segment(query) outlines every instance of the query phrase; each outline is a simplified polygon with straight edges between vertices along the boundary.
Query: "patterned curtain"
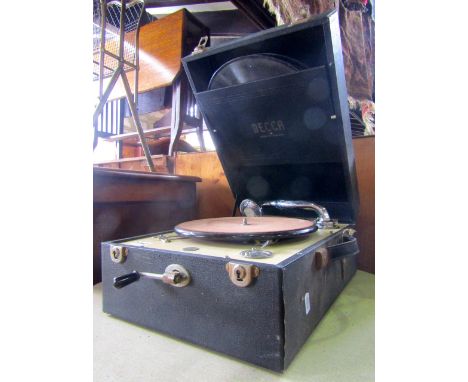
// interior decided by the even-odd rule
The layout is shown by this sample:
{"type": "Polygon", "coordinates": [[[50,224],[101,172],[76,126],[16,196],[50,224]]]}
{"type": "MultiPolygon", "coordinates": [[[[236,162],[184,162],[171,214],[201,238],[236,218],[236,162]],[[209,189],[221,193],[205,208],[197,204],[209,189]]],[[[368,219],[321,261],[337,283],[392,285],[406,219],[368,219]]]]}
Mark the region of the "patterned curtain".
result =
{"type": "Polygon", "coordinates": [[[278,25],[287,24],[318,14],[326,12],[338,7],[346,82],[348,91],[350,108],[359,114],[366,126],[365,134],[374,134],[375,129],[374,122],[374,92],[375,60],[374,29],[373,8],[376,1],[360,0],[265,0],[264,5],[275,15],[278,25]]]}

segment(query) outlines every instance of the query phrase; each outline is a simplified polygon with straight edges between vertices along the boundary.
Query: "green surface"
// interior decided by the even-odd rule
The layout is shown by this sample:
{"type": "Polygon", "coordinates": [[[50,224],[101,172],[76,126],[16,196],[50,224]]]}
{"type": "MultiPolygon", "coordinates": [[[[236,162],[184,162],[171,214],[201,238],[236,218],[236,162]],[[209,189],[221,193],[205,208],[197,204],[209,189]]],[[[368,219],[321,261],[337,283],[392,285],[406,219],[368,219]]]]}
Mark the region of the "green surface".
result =
{"type": "Polygon", "coordinates": [[[165,335],[142,328],[112,317],[102,312],[102,295],[100,283],[94,287],[94,382],[109,381],[205,381],[226,381],[233,382],[256,381],[328,381],[365,382],[374,380],[374,275],[358,271],[327,313],[287,370],[282,374],[273,372],[165,335]]]}

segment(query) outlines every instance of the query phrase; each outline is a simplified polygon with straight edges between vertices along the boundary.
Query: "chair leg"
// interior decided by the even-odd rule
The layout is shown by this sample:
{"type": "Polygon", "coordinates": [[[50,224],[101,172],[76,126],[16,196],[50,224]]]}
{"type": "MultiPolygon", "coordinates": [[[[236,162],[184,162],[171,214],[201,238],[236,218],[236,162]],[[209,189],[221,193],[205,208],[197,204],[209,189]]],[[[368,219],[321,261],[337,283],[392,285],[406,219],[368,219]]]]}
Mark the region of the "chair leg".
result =
{"type": "Polygon", "coordinates": [[[184,111],[186,110],[187,94],[187,81],[184,74],[181,74],[179,78],[174,82],[173,87],[172,101],[171,122],[171,135],[168,155],[173,156],[177,148],[178,143],[181,133],[183,129],[184,117],[184,111]]]}
{"type": "Polygon", "coordinates": [[[197,125],[197,134],[200,146],[200,150],[203,152],[207,151],[206,150],[203,134],[203,120],[200,120],[200,123],[198,127],[197,125]]]}

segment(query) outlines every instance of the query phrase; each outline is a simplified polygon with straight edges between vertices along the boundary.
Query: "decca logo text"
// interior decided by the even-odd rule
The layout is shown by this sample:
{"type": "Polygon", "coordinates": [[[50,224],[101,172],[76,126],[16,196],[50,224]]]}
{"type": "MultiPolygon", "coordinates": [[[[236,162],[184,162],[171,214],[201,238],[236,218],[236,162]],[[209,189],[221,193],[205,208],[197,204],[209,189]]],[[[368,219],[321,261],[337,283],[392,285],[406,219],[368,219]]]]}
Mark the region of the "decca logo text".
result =
{"type": "Polygon", "coordinates": [[[274,121],[269,121],[253,123],[251,125],[252,129],[255,134],[269,134],[282,132],[287,130],[286,129],[282,120],[272,120],[274,121]]]}

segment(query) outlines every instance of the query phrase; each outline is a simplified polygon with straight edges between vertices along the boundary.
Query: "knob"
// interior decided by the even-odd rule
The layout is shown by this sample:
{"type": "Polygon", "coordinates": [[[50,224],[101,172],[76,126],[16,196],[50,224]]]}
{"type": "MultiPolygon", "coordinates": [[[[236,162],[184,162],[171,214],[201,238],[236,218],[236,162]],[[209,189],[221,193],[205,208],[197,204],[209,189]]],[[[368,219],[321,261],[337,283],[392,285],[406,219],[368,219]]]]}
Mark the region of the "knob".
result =
{"type": "Polygon", "coordinates": [[[137,271],[133,271],[133,272],[114,278],[114,281],[113,286],[118,289],[120,289],[134,282],[139,280],[140,276],[140,275],[137,271]]]}

